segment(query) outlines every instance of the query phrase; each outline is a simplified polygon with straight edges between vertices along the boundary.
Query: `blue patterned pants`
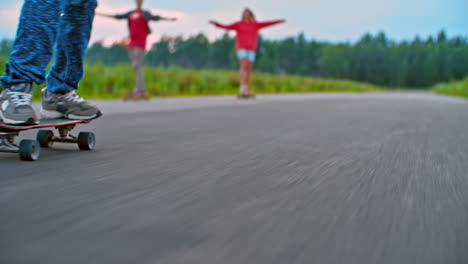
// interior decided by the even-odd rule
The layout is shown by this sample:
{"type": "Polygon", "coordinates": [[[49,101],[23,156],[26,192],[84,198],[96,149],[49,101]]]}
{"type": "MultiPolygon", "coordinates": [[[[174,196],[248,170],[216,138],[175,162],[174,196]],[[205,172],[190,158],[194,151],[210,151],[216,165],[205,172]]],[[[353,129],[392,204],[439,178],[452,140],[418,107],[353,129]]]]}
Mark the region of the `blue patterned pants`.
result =
{"type": "Polygon", "coordinates": [[[29,82],[41,84],[47,80],[48,90],[52,92],[67,92],[78,88],[78,83],[83,77],[83,61],[89,41],[97,0],[25,0],[22,9],[13,50],[6,65],[6,72],[0,79],[4,88],[8,88],[11,84],[29,82]],[[54,64],[46,78],[45,70],[53,55],[55,51],[54,64]]]}

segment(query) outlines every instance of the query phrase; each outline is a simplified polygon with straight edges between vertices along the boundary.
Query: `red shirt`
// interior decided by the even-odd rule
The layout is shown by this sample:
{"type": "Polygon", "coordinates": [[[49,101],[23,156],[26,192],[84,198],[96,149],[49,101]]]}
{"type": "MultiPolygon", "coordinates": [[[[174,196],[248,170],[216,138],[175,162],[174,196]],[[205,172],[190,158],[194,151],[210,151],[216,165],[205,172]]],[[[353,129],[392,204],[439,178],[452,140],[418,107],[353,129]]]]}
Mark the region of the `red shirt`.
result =
{"type": "Polygon", "coordinates": [[[129,15],[128,19],[128,23],[130,34],[130,43],[128,44],[128,48],[139,48],[144,49],[146,48],[147,36],[149,35],[150,31],[148,27],[148,24],[143,14],[142,10],[135,10],[129,15]]]}
{"type": "Polygon", "coordinates": [[[235,30],[237,35],[236,42],[236,47],[239,51],[239,49],[243,49],[251,51],[256,51],[258,43],[258,33],[260,29],[280,23],[285,22],[282,20],[277,20],[273,21],[261,22],[253,21],[249,22],[241,21],[234,23],[230,25],[224,25],[214,22],[215,26],[229,30],[235,30]]]}

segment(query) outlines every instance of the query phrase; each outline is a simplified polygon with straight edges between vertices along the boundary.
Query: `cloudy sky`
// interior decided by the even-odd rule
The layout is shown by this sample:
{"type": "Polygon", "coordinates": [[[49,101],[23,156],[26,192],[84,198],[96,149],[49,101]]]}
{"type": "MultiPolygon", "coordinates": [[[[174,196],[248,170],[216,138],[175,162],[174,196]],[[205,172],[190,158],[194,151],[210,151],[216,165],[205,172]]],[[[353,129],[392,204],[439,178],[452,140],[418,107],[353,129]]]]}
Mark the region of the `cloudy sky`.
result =
{"type": "MultiPolygon", "coordinates": [[[[207,23],[211,19],[227,23],[238,20],[244,7],[250,7],[256,13],[258,20],[267,20],[281,18],[287,19],[288,23],[264,30],[262,35],[271,39],[278,39],[290,36],[294,36],[303,31],[308,38],[335,42],[342,41],[355,41],[365,33],[383,31],[391,38],[397,40],[413,39],[416,35],[423,37],[433,35],[442,29],[446,30],[450,36],[457,35],[468,36],[468,17],[465,13],[468,8],[468,0],[289,0],[285,1],[275,0],[238,0],[234,1],[220,0],[208,0],[186,1],[146,0],[144,6],[153,13],[178,18],[178,22],[168,22],[152,23],[153,33],[149,41],[156,41],[162,34],[171,36],[180,35],[188,36],[203,32],[213,39],[223,34],[222,30],[216,29],[207,23]]],[[[108,44],[128,36],[126,22],[106,18],[97,17],[94,22],[92,41],[102,40],[108,44]]],[[[22,1],[14,0],[0,0],[0,38],[13,38],[22,1]]],[[[135,7],[134,0],[100,0],[96,11],[112,14],[125,12],[135,7]]]]}

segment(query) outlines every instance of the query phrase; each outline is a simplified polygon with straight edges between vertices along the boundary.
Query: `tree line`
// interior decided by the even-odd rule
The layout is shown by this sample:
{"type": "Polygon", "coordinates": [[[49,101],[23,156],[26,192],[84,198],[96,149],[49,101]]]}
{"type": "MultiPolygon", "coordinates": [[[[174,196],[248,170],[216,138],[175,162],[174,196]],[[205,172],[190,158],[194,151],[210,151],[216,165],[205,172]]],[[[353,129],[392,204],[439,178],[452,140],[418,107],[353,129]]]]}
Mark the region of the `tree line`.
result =
{"type": "MultiPolygon", "coordinates": [[[[366,34],[355,43],[331,43],[312,40],[307,40],[304,34],[280,40],[267,40],[260,38],[255,67],[257,71],[276,74],[281,73],[330,78],[347,79],[392,87],[406,87],[415,88],[428,87],[438,83],[462,79],[468,75],[468,41],[466,37],[457,36],[450,38],[442,31],[434,36],[430,36],[425,39],[417,37],[410,41],[395,42],[391,40],[382,32],[374,35],[366,34]]],[[[189,38],[175,37],[162,37],[160,41],[154,44],[148,52],[145,58],[146,65],[167,67],[173,66],[196,69],[210,68],[235,70],[237,66],[234,39],[227,34],[211,43],[203,33],[189,38]]],[[[128,63],[127,49],[121,44],[116,44],[110,47],[104,47],[100,42],[92,44],[88,51],[87,58],[88,62],[105,64],[128,63]]],[[[11,42],[5,40],[0,43],[0,54],[7,54],[12,47],[11,42]]]]}

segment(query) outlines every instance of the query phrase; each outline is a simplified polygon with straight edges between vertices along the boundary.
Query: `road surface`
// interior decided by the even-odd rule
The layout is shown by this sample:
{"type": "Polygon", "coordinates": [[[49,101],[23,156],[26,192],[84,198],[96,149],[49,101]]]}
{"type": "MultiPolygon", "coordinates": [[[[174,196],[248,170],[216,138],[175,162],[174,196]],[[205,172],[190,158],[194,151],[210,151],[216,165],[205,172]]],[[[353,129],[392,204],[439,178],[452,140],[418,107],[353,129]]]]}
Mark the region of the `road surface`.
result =
{"type": "MultiPolygon", "coordinates": [[[[97,151],[80,153],[75,146],[57,145],[52,150],[44,150],[40,162],[20,162],[15,154],[0,154],[0,264],[81,264],[86,263],[189,264],[292,264],[296,263],[353,264],[417,264],[468,264],[468,101],[429,93],[372,93],[368,94],[334,94],[259,96],[256,101],[238,101],[231,97],[162,99],[139,103],[99,102],[106,115],[88,126],[77,127],[94,131],[98,140],[97,151]]],[[[22,137],[34,137],[31,132],[22,137]]]]}

